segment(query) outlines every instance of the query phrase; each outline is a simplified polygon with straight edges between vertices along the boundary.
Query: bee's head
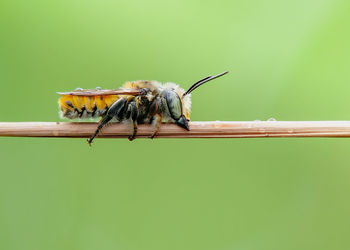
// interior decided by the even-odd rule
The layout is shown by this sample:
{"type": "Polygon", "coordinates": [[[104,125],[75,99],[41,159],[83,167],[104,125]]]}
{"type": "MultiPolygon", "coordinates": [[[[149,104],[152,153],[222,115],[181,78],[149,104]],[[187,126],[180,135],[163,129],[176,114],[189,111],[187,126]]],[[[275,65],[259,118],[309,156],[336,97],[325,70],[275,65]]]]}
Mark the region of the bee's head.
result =
{"type": "Polygon", "coordinates": [[[190,108],[191,104],[190,95],[191,92],[203,84],[209,81],[228,73],[227,71],[215,76],[209,76],[198,81],[191,86],[186,92],[182,89],[175,85],[167,85],[165,90],[162,92],[162,96],[166,99],[167,106],[172,119],[175,120],[176,124],[188,130],[189,130],[189,125],[188,127],[190,108]]]}

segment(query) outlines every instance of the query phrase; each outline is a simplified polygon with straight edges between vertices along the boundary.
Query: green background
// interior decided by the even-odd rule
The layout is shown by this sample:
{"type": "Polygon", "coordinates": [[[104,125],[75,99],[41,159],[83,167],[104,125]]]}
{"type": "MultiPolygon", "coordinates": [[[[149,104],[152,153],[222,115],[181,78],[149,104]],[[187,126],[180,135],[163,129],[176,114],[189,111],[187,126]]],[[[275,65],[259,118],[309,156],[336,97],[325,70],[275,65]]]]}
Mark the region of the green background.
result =
{"type": "MultiPolygon", "coordinates": [[[[0,249],[127,249],[202,249],[349,249],[350,205],[350,139],[138,139],[132,142],[125,139],[97,139],[91,148],[81,139],[0,138],[0,249]]],[[[310,0],[282,1],[278,0],[198,1],[175,0],[123,1],[41,1],[37,0],[23,1],[1,0],[0,5],[0,121],[59,121],[56,91],[68,91],[77,88],[117,88],[127,80],[150,79],[175,82],[186,88],[201,77],[229,70],[229,74],[193,92],[192,121],[222,120],[237,121],[266,120],[272,117],[278,120],[350,120],[350,2],[346,0],[310,0]]]]}

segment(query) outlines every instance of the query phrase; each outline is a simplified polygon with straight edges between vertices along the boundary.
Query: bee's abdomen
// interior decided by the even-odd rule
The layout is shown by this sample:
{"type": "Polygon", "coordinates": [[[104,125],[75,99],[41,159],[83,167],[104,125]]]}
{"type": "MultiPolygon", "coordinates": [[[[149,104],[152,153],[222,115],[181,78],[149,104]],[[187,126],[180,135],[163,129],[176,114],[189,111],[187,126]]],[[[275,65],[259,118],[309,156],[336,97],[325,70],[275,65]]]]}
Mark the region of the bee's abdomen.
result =
{"type": "Polygon", "coordinates": [[[104,115],[108,109],[119,97],[116,95],[91,96],[83,96],[63,95],[59,100],[59,105],[61,116],[70,119],[74,119],[79,118],[83,119],[100,117],[104,115]]]}

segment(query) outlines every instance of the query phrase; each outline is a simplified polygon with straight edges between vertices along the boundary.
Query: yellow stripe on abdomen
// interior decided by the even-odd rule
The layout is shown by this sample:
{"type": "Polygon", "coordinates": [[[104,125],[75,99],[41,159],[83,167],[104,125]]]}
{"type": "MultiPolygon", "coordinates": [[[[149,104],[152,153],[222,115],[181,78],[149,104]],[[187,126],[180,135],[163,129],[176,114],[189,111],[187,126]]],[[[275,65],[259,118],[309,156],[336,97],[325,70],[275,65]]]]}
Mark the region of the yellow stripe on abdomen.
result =
{"type": "Polygon", "coordinates": [[[108,109],[115,101],[119,99],[119,96],[115,95],[95,96],[83,96],[63,95],[59,100],[59,107],[61,112],[61,116],[69,119],[82,118],[82,119],[103,116],[108,109]]]}
{"type": "Polygon", "coordinates": [[[115,101],[119,99],[120,98],[116,95],[105,95],[107,96],[103,96],[103,100],[108,108],[109,107],[115,102],[115,101]]]}

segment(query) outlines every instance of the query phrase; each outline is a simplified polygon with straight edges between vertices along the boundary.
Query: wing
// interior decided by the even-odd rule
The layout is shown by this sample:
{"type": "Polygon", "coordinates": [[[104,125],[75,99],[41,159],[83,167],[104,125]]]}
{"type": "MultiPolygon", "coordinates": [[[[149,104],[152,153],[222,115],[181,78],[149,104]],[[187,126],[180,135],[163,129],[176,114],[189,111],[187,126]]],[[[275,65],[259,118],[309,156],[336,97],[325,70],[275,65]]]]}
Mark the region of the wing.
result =
{"type": "Polygon", "coordinates": [[[94,96],[113,95],[134,95],[132,96],[144,95],[145,93],[146,92],[141,89],[140,90],[130,89],[119,89],[113,90],[101,89],[89,89],[85,90],[77,90],[69,92],[57,92],[57,94],[64,96],[64,95],[83,96],[94,96]]]}

